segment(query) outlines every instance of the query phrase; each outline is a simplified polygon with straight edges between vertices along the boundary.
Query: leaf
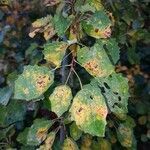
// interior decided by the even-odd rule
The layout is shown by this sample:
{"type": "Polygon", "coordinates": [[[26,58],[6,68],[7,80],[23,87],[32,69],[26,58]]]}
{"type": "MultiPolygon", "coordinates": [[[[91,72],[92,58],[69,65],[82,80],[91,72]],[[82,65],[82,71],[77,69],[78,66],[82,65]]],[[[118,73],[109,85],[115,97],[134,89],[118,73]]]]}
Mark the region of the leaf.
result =
{"type": "Polygon", "coordinates": [[[101,138],[99,139],[97,140],[99,141],[93,141],[92,145],[92,149],[97,150],[111,150],[112,148],[111,147],[111,143],[106,139],[101,138]]]}
{"type": "Polygon", "coordinates": [[[128,106],[129,91],[128,80],[125,78],[120,74],[119,74],[114,73],[109,76],[105,78],[96,78],[97,82],[98,80],[99,85],[98,85],[101,89],[101,91],[105,97],[107,104],[108,107],[111,112],[115,114],[115,115],[121,119],[125,119],[126,115],[127,111],[128,113],[127,104],[128,106]]]}
{"type": "Polygon", "coordinates": [[[6,106],[1,106],[0,109],[0,127],[4,127],[16,122],[23,121],[26,114],[26,109],[27,111],[26,105],[22,103],[15,100],[11,100],[8,104],[6,108],[6,106]]]}
{"type": "Polygon", "coordinates": [[[64,18],[62,15],[58,14],[57,13],[54,17],[54,19],[53,19],[56,32],[58,35],[59,36],[63,36],[71,24],[72,20],[74,19],[70,17],[71,18],[67,17],[69,18],[64,18]]]}
{"type": "Polygon", "coordinates": [[[87,3],[91,6],[93,7],[98,11],[103,9],[102,1],[100,0],[87,0],[87,3]]]}
{"type": "Polygon", "coordinates": [[[5,107],[7,105],[9,101],[12,94],[12,89],[11,88],[7,86],[8,87],[5,87],[1,89],[0,90],[0,104],[4,105],[5,107]]]}
{"type": "Polygon", "coordinates": [[[43,4],[47,6],[48,7],[49,6],[53,6],[58,4],[62,1],[60,0],[44,0],[43,4]]]}
{"type": "Polygon", "coordinates": [[[109,59],[102,45],[100,45],[96,43],[93,47],[89,48],[88,47],[84,47],[80,49],[78,49],[77,54],[77,58],[78,62],[83,66],[81,67],[84,67],[88,73],[95,77],[102,77],[109,76],[113,71],[114,73],[114,68],[109,59]]]}
{"type": "Polygon", "coordinates": [[[70,138],[66,138],[64,142],[62,150],[79,150],[79,149],[76,143],[70,138]]]}
{"type": "Polygon", "coordinates": [[[56,134],[55,132],[50,132],[47,136],[46,140],[45,140],[43,145],[40,146],[39,150],[52,150],[52,146],[54,142],[56,134]]]}
{"type": "Polygon", "coordinates": [[[32,23],[32,27],[30,32],[29,35],[32,39],[37,33],[44,33],[44,38],[47,40],[53,37],[55,34],[54,26],[52,22],[52,16],[50,15],[46,15],[48,16],[38,19],[32,23]]]}
{"type": "Polygon", "coordinates": [[[72,93],[70,87],[69,87],[65,85],[59,85],[61,86],[57,86],[54,90],[52,94],[50,95],[49,99],[51,103],[51,111],[55,112],[59,118],[64,112],[66,112],[67,111],[71,102],[72,97],[72,93]]]}
{"type": "Polygon", "coordinates": [[[86,20],[82,21],[82,26],[85,32],[89,35],[97,39],[102,38],[106,38],[110,37],[111,33],[111,22],[109,18],[103,10],[102,10],[95,12],[93,15],[86,20]]]}
{"type": "Polygon", "coordinates": [[[88,133],[94,136],[104,137],[106,122],[107,111],[107,107],[105,103],[104,97],[101,94],[99,88],[96,87],[91,85],[85,85],[82,90],[80,90],[74,98],[73,101],[72,105],[70,109],[71,117],[76,123],[77,126],[86,133],[88,133]]]}
{"type": "Polygon", "coordinates": [[[68,47],[68,43],[64,42],[55,42],[51,43],[46,43],[44,46],[44,52],[43,50],[44,57],[47,61],[52,63],[53,64],[57,67],[59,67],[61,64],[63,58],[65,54],[67,47],[68,47]]]}
{"type": "Polygon", "coordinates": [[[117,135],[118,139],[122,146],[127,147],[127,148],[132,147],[134,138],[133,135],[134,137],[132,128],[129,127],[124,125],[125,124],[120,124],[118,130],[117,131],[117,135]]]}
{"type": "Polygon", "coordinates": [[[114,64],[116,64],[120,57],[119,52],[120,54],[120,51],[118,45],[118,44],[114,38],[109,38],[111,39],[98,40],[97,42],[101,45],[105,46],[105,49],[110,59],[113,63],[114,64]]]}
{"type": "Polygon", "coordinates": [[[70,126],[70,135],[75,141],[79,140],[79,139],[82,135],[82,131],[78,128],[75,122],[73,122],[70,126]]]}
{"type": "Polygon", "coordinates": [[[27,145],[27,139],[28,133],[30,128],[28,127],[26,128],[20,133],[19,134],[17,137],[17,141],[22,144],[25,145],[27,145]]]}
{"type": "Polygon", "coordinates": [[[52,125],[53,124],[50,120],[40,119],[36,119],[33,124],[29,129],[27,137],[27,143],[28,145],[37,146],[39,145],[46,139],[48,130],[52,125]]]}
{"type": "Polygon", "coordinates": [[[49,69],[45,67],[41,67],[36,65],[32,66],[28,65],[29,66],[25,66],[24,69],[23,73],[21,74],[15,82],[15,86],[14,97],[15,99],[19,99],[29,101],[40,97],[50,86],[53,82],[54,75],[53,74],[49,69]]]}

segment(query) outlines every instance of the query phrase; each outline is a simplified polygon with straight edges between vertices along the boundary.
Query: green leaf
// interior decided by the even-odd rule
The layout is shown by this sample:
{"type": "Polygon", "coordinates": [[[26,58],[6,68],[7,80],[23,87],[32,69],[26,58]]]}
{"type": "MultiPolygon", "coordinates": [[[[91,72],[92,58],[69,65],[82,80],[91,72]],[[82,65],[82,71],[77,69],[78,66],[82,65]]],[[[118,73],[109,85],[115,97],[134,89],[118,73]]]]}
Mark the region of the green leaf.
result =
{"type": "Polygon", "coordinates": [[[72,105],[70,109],[72,121],[73,120],[75,121],[77,126],[86,133],[88,133],[94,136],[104,137],[106,122],[107,111],[107,107],[105,103],[104,97],[101,95],[100,90],[99,88],[91,85],[85,85],[82,90],[80,90],[74,98],[73,101],[72,105]]]}
{"type": "Polygon", "coordinates": [[[77,126],[75,122],[73,122],[70,126],[70,136],[76,141],[82,136],[82,132],[77,126]]]}
{"type": "Polygon", "coordinates": [[[64,42],[54,42],[52,43],[46,43],[44,46],[44,52],[43,50],[44,57],[47,61],[53,64],[57,67],[59,67],[61,64],[63,58],[65,54],[66,50],[68,46],[68,43],[64,42]]]}
{"type": "Polygon", "coordinates": [[[71,17],[65,18],[60,14],[56,14],[53,19],[56,32],[58,35],[59,36],[63,36],[71,24],[73,18],[71,17]]]}
{"type": "Polygon", "coordinates": [[[36,65],[32,66],[28,65],[29,66],[24,67],[24,71],[23,72],[18,78],[15,82],[15,87],[14,98],[17,99],[27,100],[28,101],[39,98],[50,86],[53,82],[54,75],[53,74],[49,69],[45,67],[41,67],[36,65]]]}
{"type": "Polygon", "coordinates": [[[77,54],[77,58],[78,62],[83,66],[81,67],[84,67],[88,73],[95,77],[102,77],[109,76],[113,71],[114,73],[114,68],[109,59],[103,47],[103,45],[100,45],[96,43],[93,47],[89,48],[88,47],[84,47],[80,49],[78,49],[77,54]]]}
{"type": "Polygon", "coordinates": [[[111,112],[115,114],[115,115],[121,119],[125,119],[126,115],[127,111],[128,113],[127,104],[128,106],[129,91],[128,80],[125,78],[120,74],[113,73],[115,74],[111,74],[109,77],[103,78],[96,78],[97,82],[98,80],[99,85],[98,85],[101,89],[101,91],[105,97],[107,104],[108,107],[111,112]]]}
{"type": "Polygon", "coordinates": [[[110,26],[111,28],[111,22],[109,18],[106,13],[102,10],[95,12],[93,15],[86,20],[84,21],[82,21],[82,26],[85,32],[89,35],[97,39],[102,38],[106,38],[110,37],[111,31],[110,26]]]}
{"type": "Polygon", "coordinates": [[[27,144],[27,139],[28,133],[30,128],[28,128],[30,127],[26,128],[20,133],[19,134],[17,137],[17,141],[22,144],[25,145],[27,144]]]}
{"type": "Polygon", "coordinates": [[[40,119],[36,119],[33,124],[29,129],[27,137],[27,144],[30,145],[35,146],[39,145],[46,139],[48,130],[52,125],[53,124],[50,120],[40,119]]]}
{"type": "Polygon", "coordinates": [[[57,86],[54,90],[52,94],[50,95],[49,99],[51,103],[51,111],[55,112],[59,118],[64,112],[66,112],[67,111],[71,101],[72,97],[72,93],[70,87],[69,87],[65,85],[60,85],[62,86],[57,86]]]}
{"type": "Polygon", "coordinates": [[[11,124],[19,121],[23,121],[26,114],[26,111],[27,109],[25,104],[17,101],[15,100],[11,100],[7,106],[8,107],[4,106],[1,106],[0,109],[0,126],[7,126],[11,124]]]}
{"type": "Polygon", "coordinates": [[[7,86],[8,87],[5,87],[1,89],[0,90],[0,104],[4,105],[5,107],[7,105],[9,101],[12,94],[12,89],[11,88],[7,86]]]}
{"type": "Polygon", "coordinates": [[[74,142],[71,138],[66,138],[64,142],[62,150],[79,150],[79,149],[76,143],[75,144],[75,140],[74,142]]]}
{"type": "Polygon", "coordinates": [[[114,64],[116,64],[120,57],[119,53],[120,53],[119,47],[118,46],[118,42],[117,44],[116,39],[112,38],[108,39],[100,40],[96,41],[101,45],[105,46],[105,49],[110,59],[113,63],[114,64]]]}
{"type": "Polygon", "coordinates": [[[90,6],[94,8],[98,11],[103,9],[102,0],[87,0],[87,2],[90,6]]]}

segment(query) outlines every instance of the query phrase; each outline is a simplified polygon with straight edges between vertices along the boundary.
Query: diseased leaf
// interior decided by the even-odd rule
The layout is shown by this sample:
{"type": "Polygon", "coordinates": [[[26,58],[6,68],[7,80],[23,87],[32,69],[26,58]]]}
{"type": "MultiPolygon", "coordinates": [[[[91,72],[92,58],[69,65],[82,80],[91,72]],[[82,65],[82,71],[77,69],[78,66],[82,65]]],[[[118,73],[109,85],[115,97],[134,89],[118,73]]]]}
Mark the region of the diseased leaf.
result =
{"type": "Polygon", "coordinates": [[[54,142],[56,134],[55,132],[50,132],[47,136],[46,140],[45,140],[43,145],[40,146],[39,150],[52,150],[52,146],[54,142]]]}
{"type": "Polygon", "coordinates": [[[70,136],[76,141],[82,136],[82,132],[77,126],[75,122],[73,122],[70,126],[70,136]]]}
{"type": "Polygon", "coordinates": [[[59,67],[61,64],[63,58],[65,54],[66,50],[68,46],[68,43],[64,42],[55,42],[53,43],[46,43],[44,46],[44,52],[43,50],[44,57],[47,61],[53,64],[57,67],[59,67]]]}
{"type": "Polygon", "coordinates": [[[109,76],[113,71],[114,73],[114,68],[109,59],[102,45],[100,45],[96,43],[93,47],[89,48],[88,47],[84,47],[80,49],[78,49],[77,54],[77,58],[78,62],[83,66],[81,67],[84,67],[88,73],[95,77],[102,77],[109,76]]]}
{"type": "Polygon", "coordinates": [[[93,141],[92,145],[92,149],[97,150],[112,150],[111,145],[111,144],[107,139],[101,138],[96,141],[93,141]]]}
{"type": "Polygon", "coordinates": [[[74,142],[71,138],[66,138],[64,142],[62,150],[79,150],[79,149],[76,143],[75,144],[75,140],[74,142]]]}
{"type": "Polygon", "coordinates": [[[69,18],[64,18],[62,15],[58,14],[57,13],[54,17],[54,19],[53,19],[56,32],[57,32],[58,36],[63,36],[71,24],[72,20],[72,18],[67,17],[69,18]]]}
{"type": "Polygon", "coordinates": [[[35,146],[39,145],[46,139],[47,135],[48,129],[51,127],[52,123],[50,120],[40,119],[36,119],[33,124],[29,129],[27,137],[27,144],[30,145],[35,146]]]}
{"type": "Polygon", "coordinates": [[[89,84],[90,85],[85,85],[82,90],[78,92],[76,96],[74,97],[72,105],[70,109],[72,120],[74,120],[75,121],[77,126],[86,133],[88,133],[94,136],[96,136],[103,137],[105,132],[106,120],[107,113],[108,113],[106,104],[105,103],[104,97],[101,95],[100,90],[98,87],[92,86],[89,84]]]}
{"type": "Polygon", "coordinates": [[[113,73],[115,74],[111,74],[109,77],[103,78],[96,78],[96,79],[99,83],[99,85],[98,85],[101,90],[101,91],[105,97],[107,104],[108,107],[111,112],[115,114],[115,115],[121,119],[125,119],[126,115],[126,114],[128,111],[127,107],[128,103],[129,93],[129,88],[127,79],[125,78],[120,74],[119,74],[113,73]]]}
{"type": "Polygon", "coordinates": [[[12,89],[11,88],[7,86],[8,87],[5,87],[1,89],[0,90],[0,104],[4,105],[5,107],[7,105],[9,101],[12,94],[12,89]]]}
{"type": "Polygon", "coordinates": [[[53,74],[49,69],[45,67],[41,67],[36,65],[32,66],[28,65],[29,66],[24,67],[24,71],[23,72],[18,78],[15,82],[15,86],[14,97],[15,99],[19,99],[29,101],[40,97],[50,86],[53,82],[54,75],[53,74]]]}
{"type": "Polygon", "coordinates": [[[32,39],[37,33],[44,33],[44,38],[47,40],[51,38],[55,35],[54,25],[52,23],[52,17],[51,15],[47,15],[47,16],[36,20],[36,21],[32,23],[32,27],[30,32],[29,35],[32,39]]]}
{"type": "Polygon", "coordinates": [[[65,85],[60,85],[62,86],[57,86],[54,90],[52,94],[50,95],[49,99],[51,103],[51,111],[55,112],[59,118],[64,112],[66,112],[67,111],[71,102],[72,97],[72,93],[70,87],[69,87],[65,85]]]}
{"type": "Polygon", "coordinates": [[[93,15],[86,20],[84,21],[82,21],[82,26],[85,32],[89,35],[97,39],[104,38],[104,39],[110,37],[111,33],[111,22],[108,16],[103,10],[102,10],[95,12],[93,15]]]}
{"type": "Polygon", "coordinates": [[[119,128],[117,130],[117,135],[118,139],[122,146],[127,147],[127,148],[132,147],[133,141],[134,140],[133,137],[133,132],[132,128],[129,127],[124,125],[125,124],[120,124],[119,128]]]}

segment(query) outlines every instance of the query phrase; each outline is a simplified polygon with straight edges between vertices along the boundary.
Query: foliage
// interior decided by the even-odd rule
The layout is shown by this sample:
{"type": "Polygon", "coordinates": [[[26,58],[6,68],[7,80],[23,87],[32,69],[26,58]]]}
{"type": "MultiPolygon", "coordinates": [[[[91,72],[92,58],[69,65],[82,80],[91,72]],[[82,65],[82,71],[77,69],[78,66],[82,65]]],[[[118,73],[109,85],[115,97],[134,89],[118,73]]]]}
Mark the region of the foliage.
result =
{"type": "Polygon", "coordinates": [[[146,82],[148,78],[147,74],[142,72],[136,65],[140,64],[144,60],[148,61],[148,57],[147,46],[149,42],[149,37],[147,24],[148,2],[112,0],[103,1],[99,0],[39,0],[27,1],[23,0],[5,1],[0,1],[0,18],[2,21],[0,23],[0,49],[0,132],[0,149],[22,149],[57,150],[62,149],[67,150],[90,149],[94,150],[129,149],[133,150],[139,148],[138,141],[145,143],[149,140],[149,127],[150,127],[148,94],[149,86],[146,82]],[[141,91],[141,84],[138,75],[143,76],[144,83],[142,87],[147,92],[141,91]],[[144,129],[143,133],[135,133],[140,129],[144,129]],[[138,97],[143,98],[140,102],[138,97]],[[142,43],[145,46],[141,48],[142,43]],[[125,62],[127,67],[123,66],[125,62]],[[135,71],[132,67],[136,67],[135,71]]]}

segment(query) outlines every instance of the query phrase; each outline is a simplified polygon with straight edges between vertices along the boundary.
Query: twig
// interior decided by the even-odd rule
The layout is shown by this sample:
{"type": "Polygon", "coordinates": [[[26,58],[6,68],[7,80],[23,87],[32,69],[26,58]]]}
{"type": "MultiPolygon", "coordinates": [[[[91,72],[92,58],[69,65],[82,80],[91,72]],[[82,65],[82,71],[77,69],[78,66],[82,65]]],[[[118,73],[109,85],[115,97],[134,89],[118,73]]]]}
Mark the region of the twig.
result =
{"type": "Polygon", "coordinates": [[[81,80],[79,76],[75,70],[74,71],[74,67],[72,70],[75,74],[77,77],[80,84],[81,90],[83,88],[81,80]]]}
{"type": "Polygon", "coordinates": [[[67,84],[69,79],[72,72],[72,69],[70,69],[68,76],[66,80],[65,85],[67,84]]]}

